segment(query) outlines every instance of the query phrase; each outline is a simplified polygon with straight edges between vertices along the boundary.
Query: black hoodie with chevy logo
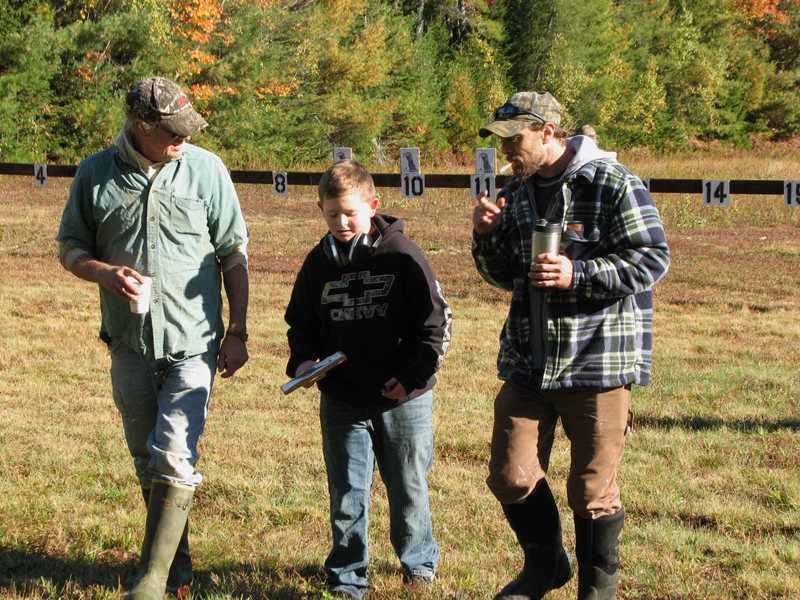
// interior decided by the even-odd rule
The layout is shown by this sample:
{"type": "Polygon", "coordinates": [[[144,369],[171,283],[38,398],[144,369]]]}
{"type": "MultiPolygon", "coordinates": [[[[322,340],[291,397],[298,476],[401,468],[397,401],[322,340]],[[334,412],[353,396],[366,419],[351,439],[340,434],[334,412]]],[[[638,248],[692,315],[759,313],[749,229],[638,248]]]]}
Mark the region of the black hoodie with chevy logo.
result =
{"type": "Polygon", "coordinates": [[[318,360],[340,351],[347,357],[346,361],[333,368],[317,384],[320,391],[338,401],[357,406],[389,406],[401,404],[430,390],[436,383],[435,373],[440,368],[450,342],[452,314],[433,271],[417,245],[403,235],[402,219],[378,214],[372,220],[380,235],[370,250],[355,263],[340,267],[325,255],[322,242],[309,253],[298,275],[285,316],[291,353],[286,374],[294,378],[298,366],[308,360],[318,360]],[[385,383],[395,377],[404,387],[408,395],[398,400],[387,399],[381,395],[385,383]]]}

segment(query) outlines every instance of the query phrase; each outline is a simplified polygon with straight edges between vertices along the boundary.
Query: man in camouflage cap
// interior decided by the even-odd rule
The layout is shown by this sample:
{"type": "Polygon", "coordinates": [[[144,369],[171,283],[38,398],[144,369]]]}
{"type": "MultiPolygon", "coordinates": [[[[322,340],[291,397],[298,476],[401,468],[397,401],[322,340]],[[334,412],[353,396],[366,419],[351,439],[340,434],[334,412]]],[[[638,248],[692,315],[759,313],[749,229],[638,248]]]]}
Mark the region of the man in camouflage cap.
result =
{"type": "Polygon", "coordinates": [[[126,97],[126,121],[114,145],[83,160],[73,181],[57,238],[62,266],[80,278],[99,284],[102,319],[100,337],[110,348],[113,395],[148,511],[139,569],[129,600],[162,600],[166,590],[180,597],[187,593],[193,578],[188,542],[188,511],[202,476],[196,471],[198,442],[204,428],[215,372],[230,378],[247,360],[246,316],[248,301],[247,243],[248,235],[235,189],[220,158],[187,142],[207,125],[177,84],[161,77],[149,77],[135,84],[126,97]],[[146,313],[133,312],[130,303],[138,299],[140,285],[151,284],[146,313]],[[223,281],[229,304],[227,333],[223,325],[221,287],[223,281]]]}
{"type": "Polygon", "coordinates": [[[129,92],[126,99],[126,111],[128,115],[149,122],[158,122],[165,128],[177,136],[186,137],[193,135],[208,126],[207,122],[194,110],[186,95],[178,85],[167,79],[160,77],[149,77],[137,83],[129,92]]]}
{"type": "Polygon", "coordinates": [[[487,137],[492,134],[502,137],[511,137],[525,129],[533,122],[548,122],[561,126],[562,112],[560,103],[548,92],[518,92],[509,97],[505,104],[495,111],[495,120],[480,129],[478,134],[482,137],[487,137]]]}
{"type": "Polygon", "coordinates": [[[665,234],[652,198],[642,182],[616,161],[616,154],[600,151],[590,137],[566,137],[560,104],[547,92],[521,92],[511,96],[479,134],[500,136],[502,151],[512,165],[514,177],[492,203],[482,193],[473,213],[473,257],[480,274],[488,283],[513,292],[509,314],[501,334],[498,370],[503,384],[496,398],[488,486],[499,501],[525,555],[521,574],[501,590],[494,600],[538,600],[574,577],[573,559],[563,546],[560,513],[545,476],[559,418],[571,445],[567,495],[575,524],[579,600],[614,600],[616,589],[619,538],[625,518],[616,473],[624,451],[632,384],[648,385],[650,370],[652,311],[652,286],[666,274],[670,259],[665,234]],[[561,233],[558,253],[533,253],[534,232],[549,226],[561,233]]]}

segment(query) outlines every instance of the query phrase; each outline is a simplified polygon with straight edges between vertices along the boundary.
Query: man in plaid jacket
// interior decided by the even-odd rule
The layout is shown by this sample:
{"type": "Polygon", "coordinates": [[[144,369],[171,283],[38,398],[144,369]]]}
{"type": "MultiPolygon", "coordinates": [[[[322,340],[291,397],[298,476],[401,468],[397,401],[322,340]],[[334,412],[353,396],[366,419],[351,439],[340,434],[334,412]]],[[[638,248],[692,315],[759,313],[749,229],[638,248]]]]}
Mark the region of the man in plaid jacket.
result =
{"type": "Polygon", "coordinates": [[[483,193],[473,214],[473,256],[479,272],[488,283],[512,292],[511,308],[502,332],[498,368],[503,384],[496,399],[488,486],[500,502],[525,554],[523,572],[497,595],[496,600],[536,600],[570,580],[574,573],[573,560],[564,548],[558,508],[545,478],[556,426],[559,418],[571,445],[571,464],[567,485],[568,501],[574,515],[579,582],[578,600],[610,600],[615,598],[619,540],[625,515],[615,474],[623,453],[630,411],[631,386],[649,384],[652,329],[652,286],[666,275],[670,258],[664,231],[653,199],[640,180],[616,161],[616,154],[599,150],[595,142],[586,136],[568,137],[561,125],[562,107],[548,92],[519,92],[495,111],[495,119],[480,130],[480,136],[498,135],[515,177],[492,204],[483,193]],[[559,253],[532,255],[534,227],[558,223],[562,238],[559,253]]]}

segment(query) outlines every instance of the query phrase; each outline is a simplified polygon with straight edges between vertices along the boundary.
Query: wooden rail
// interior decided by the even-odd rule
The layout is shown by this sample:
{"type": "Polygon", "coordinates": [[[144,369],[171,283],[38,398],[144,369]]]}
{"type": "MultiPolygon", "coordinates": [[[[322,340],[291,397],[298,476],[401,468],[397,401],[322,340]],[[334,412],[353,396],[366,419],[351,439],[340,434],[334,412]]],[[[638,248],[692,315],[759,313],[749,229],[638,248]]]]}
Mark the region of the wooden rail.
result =
{"type": "MultiPolygon", "coordinates": [[[[774,180],[730,180],[730,194],[767,195],[784,195],[784,181],[774,180]]],[[[703,179],[660,179],[650,178],[649,183],[651,193],[673,193],[702,194],[703,179]]],[[[472,175],[468,174],[425,174],[425,188],[470,188],[472,175]]],[[[231,170],[230,174],[234,183],[261,184],[273,184],[273,171],[231,170]]],[[[287,171],[287,183],[291,186],[317,186],[322,175],[322,172],[305,172],[287,171]]],[[[35,165],[31,163],[0,163],[0,175],[34,176],[35,165]]],[[[401,173],[373,173],[373,178],[377,187],[401,187],[401,173]]],[[[47,166],[47,177],[74,177],[78,165],[65,165],[51,164],[47,166]]],[[[510,180],[510,176],[498,175],[495,179],[498,190],[510,180]]]]}

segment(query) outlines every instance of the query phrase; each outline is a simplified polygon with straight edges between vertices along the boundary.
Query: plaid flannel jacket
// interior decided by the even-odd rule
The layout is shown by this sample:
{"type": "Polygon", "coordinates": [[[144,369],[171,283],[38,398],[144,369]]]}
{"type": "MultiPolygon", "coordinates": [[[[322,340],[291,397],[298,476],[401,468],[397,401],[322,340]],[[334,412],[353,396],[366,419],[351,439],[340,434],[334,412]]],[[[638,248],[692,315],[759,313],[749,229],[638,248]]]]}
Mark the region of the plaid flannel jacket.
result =
{"type": "MultiPolygon", "coordinates": [[[[637,177],[613,159],[602,158],[585,164],[568,177],[545,217],[552,221],[562,221],[562,253],[573,261],[574,273],[572,289],[550,291],[541,321],[546,332],[546,355],[542,389],[578,387],[616,387],[633,383],[647,386],[650,374],[652,331],[652,286],[666,275],[670,258],[664,231],[652,197],[637,177]]],[[[499,377],[525,385],[531,381],[531,330],[530,297],[532,287],[527,276],[531,257],[532,225],[538,217],[529,186],[515,178],[498,196],[506,198],[501,224],[488,235],[473,234],[472,252],[477,268],[488,283],[513,292],[509,314],[501,334],[498,362],[499,377]]]]}

